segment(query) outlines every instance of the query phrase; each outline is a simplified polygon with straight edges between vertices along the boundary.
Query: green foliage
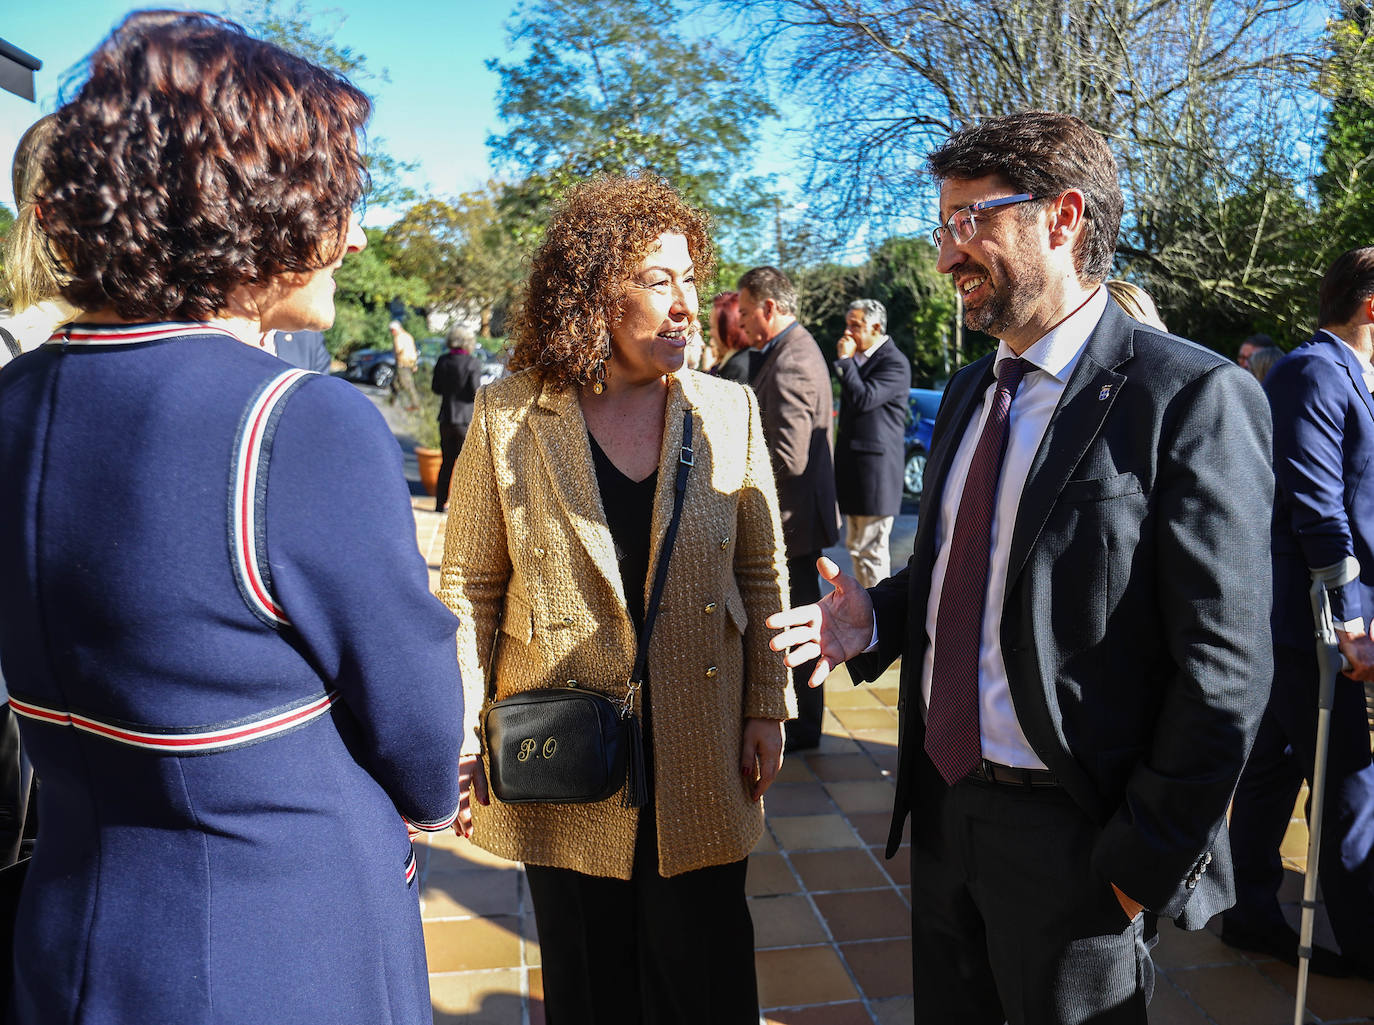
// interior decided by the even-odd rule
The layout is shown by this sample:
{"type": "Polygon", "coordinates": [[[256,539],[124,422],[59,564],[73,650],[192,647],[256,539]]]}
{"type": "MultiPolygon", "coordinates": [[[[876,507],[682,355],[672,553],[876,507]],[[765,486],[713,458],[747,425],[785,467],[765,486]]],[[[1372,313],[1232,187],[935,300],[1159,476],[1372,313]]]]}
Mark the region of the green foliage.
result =
{"type": "MultiPolygon", "coordinates": [[[[3,204],[0,204],[0,238],[5,237],[16,218],[16,214],[3,204]]],[[[8,291],[0,279],[0,301],[8,301],[8,296],[4,294],[8,291]]],[[[0,268],[3,268],[3,253],[0,253],[0,268]]]]}
{"type": "MultiPolygon", "coordinates": [[[[365,229],[369,245],[360,252],[347,255],[335,275],[335,323],[326,333],[326,344],[332,354],[343,359],[354,349],[390,345],[390,336],[386,326],[392,318],[387,305],[394,299],[399,299],[408,307],[427,307],[430,293],[426,282],[420,278],[399,273],[395,267],[396,253],[383,230],[365,229]]],[[[423,318],[412,316],[402,319],[408,330],[418,338],[427,332],[423,318]]]]}
{"type": "MultiPolygon", "coordinates": [[[[387,70],[373,71],[364,54],[335,40],[347,17],[335,8],[316,13],[304,0],[236,0],[229,15],[242,24],[252,35],[273,43],[314,63],[339,73],[366,93],[370,83],[390,81],[387,70]]],[[[387,151],[385,138],[375,137],[368,140],[365,159],[371,180],[371,188],[364,200],[371,206],[386,207],[415,201],[419,195],[402,181],[404,176],[418,169],[418,163],[399,160],[387,151]]]]}
{"type": "Polygon", "coordinates": [[[481,314],[481,334],[488,337],[494,311],[508,304],[522,278],[522,252],[514,225],[501,211],[500,203],[506,188],[493,180],[484,187],[447,201],[435,197],[414,205],[387,231],[387,239],[396,252],[395,268],[399,273],[424,280],[435,302],[472,306],[481,314]]]}
{"type": "Polygon", "coordinates": [[[953,353],[955,298],[947,277],[936,271],[936,252],[925,238],[901,236],[890,238],[875,246],[864,263],[850,266],[825,262],[793,271],[799,294],[799,317],[816,338],[827,358],[833,360],[835,343],[843,332],[849,303],[860,298],[878,299],[888,311],[888,332],[899,349],[913,362],[913,383],[918,386],[940,383],[948,379],[953,370],[982,352],[953,353]]]}
{"type": "Polygon", "coordinates": [[[741,173],[760,124],[775,113],[756,88],[739,74],[739,57],[716,39],[694,39],[684,35],[682,13],[671,0],[529,0],[513,16],[508,28],[512,48],[528,42],[529,52],[519,63],[490,60],[487,65],[501,77],[497,110],[509,130],[487,139],[495,160],[518,173],[523,179],[504,200],[503,209],[515,226],[516,241],[525,246],[537,239],[549,206],[571,183],[596,173],[655,172],[672,182],[690,202],[710,208],[725,234],[747,235],[757,224],[754,215],[766,190],[764,181],[741,173]]]}
{"type": "Polygon", "coordinates": [[[1322,225],[1325,230],[1323,268],[1343,251],[1374,242],[1374,30],[1374,5],[1368,0],[1347,0],[1342,5],[1344,17],[1328,24],[1330,57],[1320,83],[1321,91],[1332,100],[1326,119],[1325,146],[1322,155],[1323,170],[1315,182],[1322,207],[1322,225]]]}

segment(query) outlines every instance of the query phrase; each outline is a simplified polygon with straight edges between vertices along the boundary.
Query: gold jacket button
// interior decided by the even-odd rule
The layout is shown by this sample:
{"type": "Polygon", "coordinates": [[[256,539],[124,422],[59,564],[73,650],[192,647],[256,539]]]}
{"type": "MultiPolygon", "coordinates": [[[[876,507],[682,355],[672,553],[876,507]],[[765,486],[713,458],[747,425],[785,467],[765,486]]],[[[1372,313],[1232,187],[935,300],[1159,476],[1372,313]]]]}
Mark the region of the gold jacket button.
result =
{"type": "Polygon", "coordinates": [[[707,614],[711,614],[716,610],[717,606],[716,602],[708,602],[704,607],[703,611],[707,614]]]}
{"type": "Polygon", "coordinates": [[[728,535],[721,539],[719,546],[721,550],[725,550],[728,546],[730,539],[728,535]]]}
{"type": "Polygon", "coordinates": [[[712,679],[716,677],[718,673],[718,670],[716,666],[712,665],[707,668],[705,675],[708,679],[712,679]]]}

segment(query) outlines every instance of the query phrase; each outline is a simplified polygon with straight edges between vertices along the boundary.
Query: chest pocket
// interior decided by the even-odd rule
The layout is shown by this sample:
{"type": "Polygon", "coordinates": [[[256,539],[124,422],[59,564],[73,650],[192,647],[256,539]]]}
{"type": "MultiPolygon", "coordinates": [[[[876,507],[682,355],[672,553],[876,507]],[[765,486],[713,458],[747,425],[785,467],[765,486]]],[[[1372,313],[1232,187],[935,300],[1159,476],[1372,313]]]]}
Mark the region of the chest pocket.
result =
{"type": "Polygon", "coordinates": [[[1060,502],[1065,503],[1078,503],[1097,502],[1131,495],[1144,493],[1144,488],[1137,473],[1127,472],[1104,478],[1081,480],[1071,480],[1065,483],[1060,494],[1060,502]]]}

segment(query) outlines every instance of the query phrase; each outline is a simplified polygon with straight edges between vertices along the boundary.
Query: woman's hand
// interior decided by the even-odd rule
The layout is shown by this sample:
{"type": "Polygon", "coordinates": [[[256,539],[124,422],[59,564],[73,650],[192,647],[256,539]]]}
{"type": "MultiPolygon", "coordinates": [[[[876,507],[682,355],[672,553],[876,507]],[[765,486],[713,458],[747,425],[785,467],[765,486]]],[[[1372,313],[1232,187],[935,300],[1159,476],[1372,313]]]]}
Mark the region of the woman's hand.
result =
{"type": "Polygon", "coordinates": [[[745,718],[740,761],[740,767],[745,788],[752,800],[758,800],[775,780],[782,764],[783,748],[783,724],[779,719],[745,718]]]}
{"type": "Polygon", "coordinates": [[[471,837],[473,828],[471,800],[475,799],[479,804],[485,806],[489,804],[489,799],[484,766],[480,754],[460,755],[459,772],[460,800],[457,819],[454,824],[455,832],[467,838],[471,837]]]}

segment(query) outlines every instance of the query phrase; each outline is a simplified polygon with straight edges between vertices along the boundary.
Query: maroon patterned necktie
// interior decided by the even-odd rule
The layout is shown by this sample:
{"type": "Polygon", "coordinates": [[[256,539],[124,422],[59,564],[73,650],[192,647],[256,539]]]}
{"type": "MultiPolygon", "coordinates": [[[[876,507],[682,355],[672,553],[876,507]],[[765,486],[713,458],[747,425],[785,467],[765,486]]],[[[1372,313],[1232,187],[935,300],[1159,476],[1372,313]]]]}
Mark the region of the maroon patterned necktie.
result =
{"type": "Polygon", "coordinates": [[[925,750],[942,777],[950,786],[964,778],[981,759],[978,668],[991,544],[991,529],[1000,472],[1009,436],[1009,409],[1028,364],[1020,358],[1004,358],[999,365],[995,397],[976,445],[958,507],[937,615],[930,701],[925,731],[925,750]]]}

